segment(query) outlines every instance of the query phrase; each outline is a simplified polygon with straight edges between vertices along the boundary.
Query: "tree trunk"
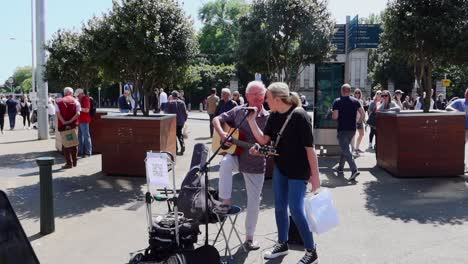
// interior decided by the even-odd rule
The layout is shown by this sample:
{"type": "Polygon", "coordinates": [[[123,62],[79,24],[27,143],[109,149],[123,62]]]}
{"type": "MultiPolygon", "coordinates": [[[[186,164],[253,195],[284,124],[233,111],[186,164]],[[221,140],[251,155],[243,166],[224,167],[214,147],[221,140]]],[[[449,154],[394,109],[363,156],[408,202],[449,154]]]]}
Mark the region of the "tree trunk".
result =
{"type": "Polygon", "coordinates": [[[431,107],[432,89],[432,65],[433,64],[429,63],[424,67],[424,90],[426,95],[424,98],[424,107],[423,109],[424,113],[428,113],[431,110],[430,105],[431,107]]]}

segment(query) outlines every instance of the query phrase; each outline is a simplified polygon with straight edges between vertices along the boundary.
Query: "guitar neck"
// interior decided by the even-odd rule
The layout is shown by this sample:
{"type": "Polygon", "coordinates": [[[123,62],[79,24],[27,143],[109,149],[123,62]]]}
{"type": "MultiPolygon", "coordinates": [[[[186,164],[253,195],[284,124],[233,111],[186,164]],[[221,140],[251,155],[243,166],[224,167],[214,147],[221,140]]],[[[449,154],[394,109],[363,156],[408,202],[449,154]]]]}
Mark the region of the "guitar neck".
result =
{"type": "Polygon", "coordinates": [[[232,138],[231,141],[234,144],[243,148],[247,148],[245,149],[251,148],[254,144],[243,141],[236,139],[232,138]]]}

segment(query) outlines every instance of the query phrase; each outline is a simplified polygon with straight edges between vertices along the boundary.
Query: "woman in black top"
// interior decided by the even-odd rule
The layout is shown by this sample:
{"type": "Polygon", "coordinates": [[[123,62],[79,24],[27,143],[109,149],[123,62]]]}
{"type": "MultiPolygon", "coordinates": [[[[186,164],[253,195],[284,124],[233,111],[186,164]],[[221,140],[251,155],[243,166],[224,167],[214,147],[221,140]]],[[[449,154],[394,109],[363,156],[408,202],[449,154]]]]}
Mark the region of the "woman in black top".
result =
{"type": "Polygon", "coordinates": [[[23,95],[20,102],[20,113],[23,118],[23,125],[25,130],[26,128],[26,119],[28,122],[28,128],[29,130],[31,126],[30,115],[30,104],[26,95],[23,95]]]}
{"type": "MultiPolygon", "coordinates": [[[[314,149],[311,118],[301,106],[300,98],[294,93],[290,93],[289,88],[285,83],[272,83],[267,90],[267,98],[271,113],[263,133],[255,122],[256,113],[249,115],[248,122],[257,141],[263,145],[268,144],[272,141],[277,142],[278,135],[289,115],[291,116],[276,146],[279,156],[275,156],[274,161],[273,183],[275,206],[275,215],[278,232],[278,241],[273,249],[265,254],[265,259],[271,259],[288,253],[288,235],[289,225],[288,206],[294,221],[304,242],[306,253],[299,263],[317,263],[318,259],[312,234],[309,229],[304,212],[304,199],[306,194],[307,182],[311,183],[314,192],[320,188],[320,183],[317,157],[314,149]]],[[[253,147],[249,152],[253,155],[259,155],[253,147]]]]}

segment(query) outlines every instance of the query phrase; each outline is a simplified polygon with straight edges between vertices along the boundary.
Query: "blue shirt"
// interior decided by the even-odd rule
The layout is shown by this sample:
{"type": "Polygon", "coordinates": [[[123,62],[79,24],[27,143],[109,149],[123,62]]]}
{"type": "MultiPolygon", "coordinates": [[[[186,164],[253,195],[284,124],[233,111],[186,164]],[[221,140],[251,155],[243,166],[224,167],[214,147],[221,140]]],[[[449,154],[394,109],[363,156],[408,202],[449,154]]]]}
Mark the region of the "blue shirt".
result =
{"type": "Polygon", "coordinates": [[[15,113],[17,113],[17,108],[18,102],[12,99],[8,99],[6,102],[6,104],[8,107],[8,113],[14,114],[13,113],[17,114],[15,113]]]}
{"type": "Polygon", "coordinates": [[[348,96],[342,96],[336,99],[333,103],[333,110],[338,110],[338,126],[337,131],[356,131],[356,122],[357,112],[361,105],[358,100],[352,97],[348,96]]]}
{"type": "Polygon", "coordinates": [[[461,112],[465,112],[466,117],[465,122],[465,128],[468,129],[468,101],[465,99],[458,99],[454,101],[453,101],[450,106],[455,109],[461,112]]]}

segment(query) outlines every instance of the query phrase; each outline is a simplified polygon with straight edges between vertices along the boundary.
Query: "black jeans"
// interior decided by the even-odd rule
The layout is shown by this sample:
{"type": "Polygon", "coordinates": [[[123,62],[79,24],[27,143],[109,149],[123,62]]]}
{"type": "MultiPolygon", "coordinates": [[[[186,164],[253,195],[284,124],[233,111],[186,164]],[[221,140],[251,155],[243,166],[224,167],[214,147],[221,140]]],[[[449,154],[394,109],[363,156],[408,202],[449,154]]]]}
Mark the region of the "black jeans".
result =
{"type": "Polygon", "coordinates": [[[4,117],[5,115],[4,114],[0,114],[0,131],[3,131],[4,127],[4,117]]]}
{"type": "Polygon", "coordinates": [[[210,133],[210,137],[213,137],[213,128],[214,130],[212,122],[214,118],[217,115],[213,114],[209,114],[209,123],[210,133]]]}
{"type": "MultiPolygon", "coordinates": [[[[180,148],[181,146],[181,151],[179,151],[183,154],[184,150],[185,152],[185,147],[184,140],[182,132],[183,128],[183,124],[182,126],[176,126],[176,136],[179,142],[180,148]]],[[[178,152],[179,148],[176,141],[176,151],[178,152]]]]}
{"type": "Polygon", "coordinates": [[[374,128],[370,126],[369,141],[369,147],[372,147],[372,143],[374,136],[377,137],[377,133],[376,128],[374,128]]]}
{"type": "Polygon", "coordinates": [[[29,127],[31,126],[30,115],[29,113],[23,113],[21,114],[23,118],[23,126],[26,126],[26,120],[28,121],[28,125],[29,127]]]}

